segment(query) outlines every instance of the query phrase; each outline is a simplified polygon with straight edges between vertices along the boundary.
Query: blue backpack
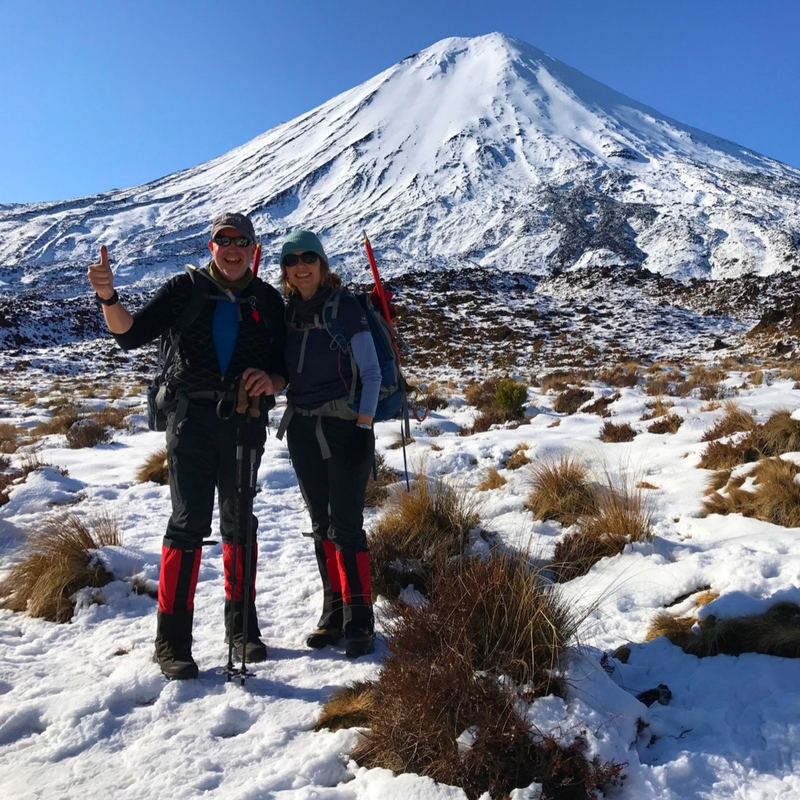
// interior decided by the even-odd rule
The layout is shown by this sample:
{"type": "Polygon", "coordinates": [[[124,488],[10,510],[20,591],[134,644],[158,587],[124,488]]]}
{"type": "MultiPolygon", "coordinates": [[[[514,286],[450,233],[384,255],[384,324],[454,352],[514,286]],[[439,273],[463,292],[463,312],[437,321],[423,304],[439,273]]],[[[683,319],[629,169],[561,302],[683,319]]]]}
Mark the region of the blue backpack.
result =
{"type": "MultiPolygon", "coordinates": [[[[378,402],[373,421],[380,422],[399,417],[404,421],[406,436],[410,435],[409,415],[407,397],[407,384],[401,369],[398,351],[393,342],[393,335],[400,345],[405,345],[380,312],[373,304],[369,294],[362,292],[352,292],[364,311],[373,340],[381,372],[381,383],[378,402]]],[[[358,378],[358,370],[349,341],[338,319],[339,303],[343,289],[339,289],[332,294],[322,309],[322,319],[315,327],[326,330],[340,349],[349,355],[354,378],[347,404],[354,410],[358,409],[360,382],[358,378]]]]}

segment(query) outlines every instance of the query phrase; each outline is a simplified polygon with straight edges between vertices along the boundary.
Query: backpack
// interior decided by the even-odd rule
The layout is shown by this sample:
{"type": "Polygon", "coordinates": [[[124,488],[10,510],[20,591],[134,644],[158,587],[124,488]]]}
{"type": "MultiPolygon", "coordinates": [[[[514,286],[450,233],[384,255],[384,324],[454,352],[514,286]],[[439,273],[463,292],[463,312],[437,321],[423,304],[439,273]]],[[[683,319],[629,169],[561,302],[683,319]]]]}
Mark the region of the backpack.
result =
{"type": "MultiPolygon", "coordinates": [[[[146,389],[148,426],[151,431],[166,431],[168,413],[175,404],[175,391],[169,382],[172,376],[177,352],[182,333],[193,323],[210,297],[216,300],[223,298],[210,295],[211,286],[216,286],[205,269],[199,269],[191,265],[186,265],[185,270],[190,276],[192,281],[192,291],[188,302],[177,322],[161,335],[158,348],[157,371],[150,386],[146,389]],[[198,280],[198,274],[204,279],[198,280]]],[[[251,303],[250,297],[236,299],[241,303],[251,303]]],[[[261,317],[266,322],[266,318],[262,313],[261,317]]]]}
{"type": "MultiPolygon", "coordinates": [[[[381,373],[381,383],[376,411],[373,419],[376,423],[401,416],[408,434],[409,422],[407,395],[407,384],[401,368],[398,350],[394,344],[395,340],[403,344],[396,333],[381,313],[374,305],[369,294],[362,292],[352,292],[364,311],[375,348],[381,373]]],[[[357,412],[359,403],[359,391],[358,368],[353,355],[350,343],[338,319],[339,303],[343,289],[339,289],[332,294],[322,309],[322,320],[315,325],[316,328],[327,330],[336,345],[350,357],[352,373],[354,378],[348,400],[349,407],[357,412]]]]}

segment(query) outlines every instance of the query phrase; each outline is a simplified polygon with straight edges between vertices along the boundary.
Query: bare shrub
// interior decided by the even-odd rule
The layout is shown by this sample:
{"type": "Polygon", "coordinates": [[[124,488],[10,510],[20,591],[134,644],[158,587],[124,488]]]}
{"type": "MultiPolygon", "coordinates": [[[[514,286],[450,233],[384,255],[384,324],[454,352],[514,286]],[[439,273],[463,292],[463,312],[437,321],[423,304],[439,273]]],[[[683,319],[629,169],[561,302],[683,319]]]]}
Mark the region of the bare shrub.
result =
{"type": "Polygon", "coordinates": [[[573,387],[559,394],[553,404],[553,410],[559,413],[570,415],[576,413],[580,407],[592,399],[594,395],[591,390],[573,387]]]}
{"type": "Polygon", "coordinates": [[[167,464],[167,455],[166,448],[161,448],[150,455],[142,466],[137,471],[135,481],[141,483],[152,482],[161,485],[168,485],[169,481],[169,476],[167,464]]]}
{"type": "Polygon", "coordinates": [[[557,459],[545,459],[536,463],[531,471],[532,489],[525,502],[525,507],[532,512],[537,520],[555,520],[564,525],[573,525],[581,515],[591,512],[597,501],[596,491],[589,482],[587,469],[578,459],[570,455],[563,454],[557,459]]]}
{"type": "Polygon", "coordinates": [[[628,423],[621,423],[617,424],[607,421],[601,429],[599,437],[601,441],[608,443],[620,443],[632,441],[636,435],[636,430],[628,423]]]}
{"type": "Polygon", "coordinates": [[[105,427],[94,420],[89,418],[84,418],[76,421],[69,429],[66,434],[67,442],[71,449],[91,448],[99,444],[108,442],[112,438],[109,432],[105,427]]]}
{"type": "Polygon", "coordinates": [[[746,432],[754,430],[757,426],[756,420],[752,414],[743,410],[733,400],[728,400],[723,403],[724,415],[702,436],[702,441],[710,441],[726,437],[738,432],[746,432]]]}
{"type": "Polygon", "coordinates": [[[531,463],[531,461],[526,452],[529,447],[528,443],[522,442],[516,447],[505,462],[504,467],[508,470],[515,470],[531,463]]]}
{"type": "Polygon", "coordinates": [[[691,618],[677,618],[665,612],[656,616],[647,634],[647,641],[664,635],[687,653],[699,657],[705,657],[723,654],[737,656],[749,652],[788,658],[800,658],[800,607],[793,602],[778,602],[761,615],[744,616],[719,620],[712,615],[701,621],[691,618]]]}
{"type": "Polygon", "coordinates": [[[47,522],[41,530],[31,533],[26,542],[27,556],[12,568],[0,584],[0,595],[3,607],[54,622],[65,622],[72,618],[73,606],[70,597],[81,588],[102,586],[113,580],[113,576],[95,559],[90,551],[106,546],[121,545],[121,538],[116,520],[106,515],[86,522],[70,514],[47,522]]]}
{"type": "Polygon", "coordinates": [[[611,396],[599,397],[593,402],[583,408],[583,413],[596,414],[601,417],[610,417],[611,413],[608,409],[610,405],[620,398],[620,393],[615,393],[611,396]]]}
{"type": "Polygon", "coordinates": [[[657,434],[675,434],[684,421],[683,417],[676,414],[669,414],[654,421],[648,428],[649,432],[657,434]]]}
{"type": "Polygon", "coordinates": [[[493,467],[487,469],[485,478],[476,486],[478,491],[484,491],[501,488],[508,483],[507,482],[506,478],[500,475],[497,469],[493,467]]]}
{"type": "Polygon", "coordinates": [[[374,591],[388,596],[397,595],[400,589],[412,583],[423,592],[439,562],[461,553],[468,540],[468,533],[480,522],[473,501],[466,491],[447,484],[441,477],[431,480],[420,469],[411,483],[411,490],[392,493],[385,505],[382,516],[373,527],[369,535],[374,591]]]}
{"type": "Polygon", "coordinates": [[[723,490],[714,492],[702,502],[702,515],[737,513],[787,527],[800,527],[800,487],[796,482],[796,477],[800,472],[800,468],[792,462],[777,458],[760,460],[750,474],[753,480],[753,491],[742,489],[746,476],[739,476],[729,481],[723,490]]]}
{"type": "Polygon", "coordinates": [[[653,539],[651,510],[640,489],[630,487],[625,479],[615,482],[608,476],[606,484],[598,494],[597,502],[591,514],[581,517],[577,522],[575,532],[566,535],[557,543],[551,567],[557,581],[563,582],[587,574],[593,565],[603,558],[613,556],[622,552],[629,542],[649,541],[653,539]]]}

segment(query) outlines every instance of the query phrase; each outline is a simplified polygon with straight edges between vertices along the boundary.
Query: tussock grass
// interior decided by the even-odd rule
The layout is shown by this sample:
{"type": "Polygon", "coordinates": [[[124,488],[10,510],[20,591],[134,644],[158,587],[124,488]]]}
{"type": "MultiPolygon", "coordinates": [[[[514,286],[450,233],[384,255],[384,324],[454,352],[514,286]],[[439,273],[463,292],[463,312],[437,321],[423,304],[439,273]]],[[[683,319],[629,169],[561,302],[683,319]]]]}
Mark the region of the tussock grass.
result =
{"type": "Polygon", "coordinates": [[[782,409],[773,413],[762,426],[757,425],[745,435],[726,442],[710,441],[701,456],[699,467],[714,470],[730,469],[741,464],[754,462],[763,457],[770,457],[800,450],[800,421],[792,419],[790,410],[782,409]]]}
{"type": "Polygon", "coordinates": [[[699,622],[693,618],[677,618],[665,612],[656,616],[647,634],[648,641],[663,635],[687,653],[699,657],[705,657],[723,654],[737,656],[749,652],[791,658],[800,658],[800,607],[791,602],[778,602],[761,615],[745,616],[721,620],[716,619],[713,615],[699,622]]]}
{"type": "Polygon", "coordinates": [[[386,449],[391,450],[395,450],[403,448],[404,441],[406,446],[415,442],[415,440],[413,436],[404,437],[403,433],[398,433],[392,443],[388,445],[386,449]]]}
{"type": "Polygon", "coordinates": [[[651,420],[668,414],[670,409],[674,407],[674,402],[666,400],[662,397],[657,397],[652,401],[647,402],[646,406],[648,410],[640,419],[643,421],[651,420]]]}
{"type": "Polygon", "coordinates": [[[591,512],[597,502],[597,493],[589,481],[587,467],[574,456],[564,454],[556,459],[546,459],[537,462],[531,470],[531,480],[532,488],[525,502],[525,507],[532,512],[536,520],[555,520],[564,525],[573,525],[580,516],[591,512]]]}
{"type": "Polygon", "coordinates": [[[73,613],[72,595],[83,587],[102,587],[114,578],[107,570],[94,560],[90,551],[106,546],[121,545],[121,537],[116,520],[108,514],[86,522],[70,514],[47,521],[41,529],[30,534],[25,545],[27,554],[23,560],[14,566],[0,583],[0,597],[5,608],[55,622],[69,622],[73,613]]]}
{"type": "Polygon", "coordinates": [[[701,441],[713,441],[740,432],[749,432],[756,428],[757,424],[753,414],[740,408],[738,404],[731,400],[727,400],[723,404],[724,413],[714,426],[704,433],[701,441]]]}
{"type": "Polygon", "coordinates": [[[90,448],[102,443],[110,441],[111,435],[107,429],[95,420],[90,418],[82,418],[73,423],[66,433],[67,443],[71,449],[90,448]]]}
{"type": "Polygon", "coordinates": [[[327,729],[333,731],[355,727],[369,727],[371,718],[375,710],[375,699],[376,691],[374,683],[359,681],[336,690],[325,704],[322,713],[315,726],[316,731],[327,729]]]}
{"type": "Polygon", "coordinates": [[[572,385],[580,385],[584,380],[591,379],[592,375],[589,371],[583,370],[555,370],[542,378],[541,385],[541,389],[543,393],[553,390],[557,392],[562,392],[572,385]]]}
{"type": "Polygon", "coordinates": [[[610,386],[619,388],[626,387],[632,387],[636,385],[640,377],[638,371],[639,365],[635,363],[629,363],[624,365],[618,364],[611,368],[603,371],[598,375],[598,380],[610,386]]]}
{"type": "Polygon", "coordinates": [[[59,434],[66,434],[72,425],[80,419],[80,413],[76,407],[71,403],[61,403],[51,409],[51,417],[46,421],[29,430],[30,435],[36,440],[48,435],[59,434]]]}
{"type": "Polygon", "coordinates": [[[377,478],[371,472],[367,484],[365,496],[365,506],[371,508],[376,508],[382,506],[388,499],[390,492],[389,487],[397,483],[402,477],[400,473],[386,466],[384,458],[381,454],[376,452],[375,457],[375,471],[377,478]]]}
{"type": "Polygon", "coordinates": [[[0,423],[0,453],[9,454],[15,453],[20,445],[20,438],[21,430],[12,424],[6,423],[0,423]]]}
{"type": "Polygon", "coordinates": [[[652,375],[646,380],[645,387],[645,393],[651,396],[661,396],[669,394],[670,386],[670,378],[665,374],[660,372],[652,375]]]}
{"type": "Polygon", "coordinates": [[[527,442],[522,442],[516,446],[504,464],[504,467],[508,470],[516,470],[526,465],[532,463],[526,452],[530,446],[527,442]]]}
{"type": "Polygon", "coordinates": [[[655,421],[647,428],[648,432],[659,434],[675,434],[684,421],[684,418],[676,414],[669,414],[655,421]]]}
{"type": "Polygon", "coordinates": [[[441,562],[461,554],[468,540],[469,532],[479,524],[479,518],[472,497],[464,490],[446,483],[442,477],[430,480],[420,469],[411,483],[411,491],[393,492],[384,506],[382,515],[369,534],[374,592],[396,597],[400,590],[411,583],[424,593],[433,572],[437,570],[441,562]]]}
{"type": "Polygon", "coordinates": [[[498,382],[497,378],[490,378],[480,382],[475,382],[468,385],[465,391],[465,399],[468,404],[480,410],[486,410],[493,407],[497,390],[498,382]]]}
{"type": "Polygon", "coordinates": [[[496,799],[535,781],[542,783],[548,797],[588,797],[596,789],[615,782],[622,766],[586,761],[579,741],[563,749],[551,737],[542,737],[517,713],[516,704],[561,688],[557,667],[576,631],[576,620],[554,590],[530,566],[526,556],[506,554],[485,559],[457,559],[448,563],[434,584],[426,605],[404,608],[389,629],[389,652],[379,679],[338,693],[322,715],[327,725],[350,719],[367,729],[352,755],[359,765],[419,774],[443,783],[462,787],[469,799],[474,800],[486,793],[496,799]],[[525,685],[522,695],[513,687],[525,685]]]}
{"type": "Polygon", "coordinates": [[[559,583],[587,574],[593,565],[603,558],[620,554],[628,543],[653,540],[651,507],[638,487],[630,487],[624,478],[616,482],[607,476],[606,484],[598,494],[597,501],[593,512],[578,519],[575,531],[566,535],[557,543],[550,567],[559,583]]]}
{"type": "Polygon", "coordinates": [[[482,481],[476,487],[478,491],[486,491],[501,488],[507,484],[506,478],[500,475],[497,469],[493,467],[491,467],[486,470],[486,475],[482,481]]]}
{"type": "Polygon", "coordinates": [[[161,485],[168,485],[169,481],[169,476],[167,464],[167,455],[166,448],[161,448],[151,454],[137,471],[135,479],[138,483],[152,482],[161,485]]]}
{"type": "Polygon", "coordinates": [[[591,390],[572,387],[558,395],[553,405],[553,410],[558,413],[569,415],[576,413],[581,406],[593,399],[594,395],[591,390]]]}
{"type": "Polygon", "coordinates": [[[786,527],[800,527],[800,487],[796,482],[796,477],[800,472],[800,468],[792,462],[777,458],[760,460],[748,476],[742,475],[729,479],[724,488],[713,492],[703,502],[701,515],[740,513],[744,516],[758,519],[786,527]],[[747,477],[752,477],[753,491],[742,488],[747,477]]]}
{"type": "Polygon", "coordinates": [[[628,423],[621,423],[617,424],[607,421],[601,429],[599,436],[600,440],[607,443],[622,443],[632,441],[636,435],[636,430],[628,423]]]}

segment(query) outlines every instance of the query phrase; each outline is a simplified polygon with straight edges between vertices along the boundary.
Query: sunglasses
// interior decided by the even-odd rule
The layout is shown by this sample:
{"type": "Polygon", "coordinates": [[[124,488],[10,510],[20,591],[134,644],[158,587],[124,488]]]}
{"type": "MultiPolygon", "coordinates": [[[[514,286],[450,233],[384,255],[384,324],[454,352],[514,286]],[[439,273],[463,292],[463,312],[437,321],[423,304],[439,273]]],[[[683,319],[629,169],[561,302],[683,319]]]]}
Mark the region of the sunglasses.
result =
{"type": "Polygon", "coordinates": [[[252,240],[245,236],[232,237],[228,236],[218,236],[211,239],[215,244],[222,247],[227,247],[232,243],[241,248],[246,248],[252,244],[252,240]]]}
{"type": "Polygon", "coordinates": [[[298,255],[291,253],[286,255],[283,259],[283,266],[287,267],[294,267],[301,261],[305,264],[313,264],[319,260],[319,254],[310,251],[306,251],[298,255]]]}

